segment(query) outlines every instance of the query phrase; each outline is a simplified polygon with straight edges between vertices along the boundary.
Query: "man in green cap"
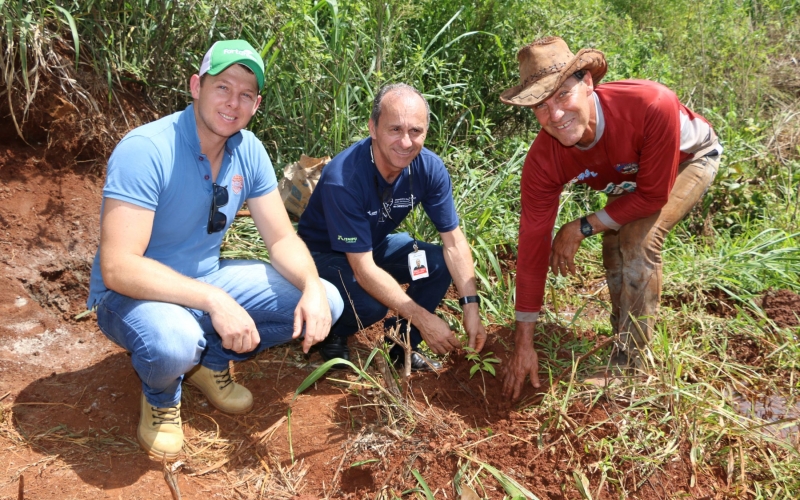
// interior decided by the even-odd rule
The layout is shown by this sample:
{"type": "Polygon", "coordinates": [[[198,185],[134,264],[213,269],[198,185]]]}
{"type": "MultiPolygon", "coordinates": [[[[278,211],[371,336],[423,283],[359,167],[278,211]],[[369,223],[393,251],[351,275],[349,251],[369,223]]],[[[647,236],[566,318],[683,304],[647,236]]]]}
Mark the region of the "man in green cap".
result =
{"type": "Polygon", "coordinates": [[[275,173],[262,143],[245,128],[259,107],[264,79],[264,64],[258,52],[242,39],[216,42],[205,55],[198,73],[189,80],[193,103],[181,111],[131,131],[119,143],[110,157],[103,195],[100,245],[93,264],[88,307],[96,310],[99,327],[107,337],[130,352],[132,363],[142,382],[141,412],[137,435],[141,445],[152,457],[172,459],[178,455],[183,443],[180,413],[181,381],[196,385],[215,407],[229,413],[245,413],[254,405],[251,392],[231,379],[228,362],[243,360],[266,348],[303,336],[303,351],[325,338],[344,307],[339,293],[331,284],[320,279],[306,246],[295,233],[278,194],[275,173]],[[220,260],[220,248],[225,233],[245,200],[271,257],[271,265],[260,261],[220,260]]]}

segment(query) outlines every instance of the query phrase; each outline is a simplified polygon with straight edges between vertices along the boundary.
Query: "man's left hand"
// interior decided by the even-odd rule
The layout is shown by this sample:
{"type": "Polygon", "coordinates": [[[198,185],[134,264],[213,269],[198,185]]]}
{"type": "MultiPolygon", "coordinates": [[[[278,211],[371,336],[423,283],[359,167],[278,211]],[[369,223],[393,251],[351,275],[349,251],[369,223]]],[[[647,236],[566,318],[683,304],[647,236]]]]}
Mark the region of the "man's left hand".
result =
{"type": "Polygon", "coordinates": [[[487,334],[485,328],[480,319],[479,308],[477,303],[464,305],[463,325],[469,337],[468,346],[478,352],[480,352],[483,348],[487,339],[487,334]]]}
{"type": "Polygon", "coordinates": [[[294,312],[294,325],[292,338],[298,338],[303,332],[303,328],[305,324],[305,334],[302,344],[303,352],[307,353],[312,346],[326,338],[330,330],[332,319],[325,289],[320,281],[316,279],[316,283],[307,284],[294,312]]]}
{"type": "Polygon", "coordinates": [[[549,264],[554,275],[566,276],[569,274],[576,274],[574,259],[581,242],[585,238],[580,230],[580,220],[574,220],[561,227],[553,241],[549,264]]]}

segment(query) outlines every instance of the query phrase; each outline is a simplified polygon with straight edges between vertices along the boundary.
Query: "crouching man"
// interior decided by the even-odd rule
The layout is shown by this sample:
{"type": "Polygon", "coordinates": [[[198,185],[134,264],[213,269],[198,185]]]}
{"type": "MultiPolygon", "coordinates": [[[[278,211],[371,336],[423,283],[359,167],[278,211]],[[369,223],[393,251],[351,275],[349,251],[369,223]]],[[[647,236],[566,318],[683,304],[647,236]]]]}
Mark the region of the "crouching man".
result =
{"type": "MultiPolygon", "coordinates": [[[[454,205],[450,178],[441,158],[423,147],[429,123],[428,103],[417,90],[405,84],[384,86],[375,97],[368,126],[370,135],[337,155],[324,169],[299,223],[298,233],[310,249],[320,275],[336,286],[343,297],[350,301],[328,338],[320,344],[319,351],[324,359],[349,358],[348,336],[383,319],[390,308],[401,316],[400,331],[405,335],[407,320],[411,321],[410,338],[412,346],[411,369],[416,371],[442,367],[441,363],[427,358],[417,348],[423,339],[436,354],[443,354],[461,346],[448,325],[434,313],[452,281],[461,296],[464,326],[469,336],[469,346],[481,350],[487,336],[480,319],[473,264],[470,248],[460,228],[454,205]],[[443,246],[417,241],[406,233],[393,233],[406,216],[420,203],[441,235],[443,246]],[[409,284],[405,292],[400,284],[409,284]]],[[[391,355],[398,363],[405,362],[396,346],[391,355]]],[[[390,318],[383,325],[388,329],[397,325],[397,318],[390,318]]]]}
{"type": "Polygon", "coordinates": [[[306,247],[294,232],[279,195],[274,171],[263,145],[245,128],[259,107],[264,80],[263,63],[258,52],[242,39],[216,42],[206,54],[198,73],[189,80],[193,103],[181,111],[133,130],[120,141],[109,159],[101,217],[101,242],[93,264],[88,307],[96,309],[99,327],[107,337],[130,352],[133,365],[142,382],[141,412],[137,436],[141,445],[152,457],[172,459],[180,452],[183,442],[180,413],[181,381],[196,385],[216,408],[229,413],[247,413],[254,403],[251,392],[231,379],[228,362],[245,359],[262,350],[304,335],[303,351],[324,339],[344,307],[337,289],[320,279],[306,247]],[[271,257],[271,265],[260,261],[220,260],[222,238],[245,200],[271,257]]]}

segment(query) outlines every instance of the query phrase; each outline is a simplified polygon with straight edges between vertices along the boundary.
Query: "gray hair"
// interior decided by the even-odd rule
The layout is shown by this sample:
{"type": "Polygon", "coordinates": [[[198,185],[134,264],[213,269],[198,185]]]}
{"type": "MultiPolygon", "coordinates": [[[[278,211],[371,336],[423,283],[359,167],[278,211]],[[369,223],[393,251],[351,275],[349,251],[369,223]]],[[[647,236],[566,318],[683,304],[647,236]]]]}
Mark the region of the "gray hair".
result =
{"type": "Polygon", "coordinates": [[[392,92],[399,93],[408,92],[413,93],[420,97],[424,103],[426,108],[426,113],[427,123],[429,126],[430,120],[430,107],[424,96],[414,87],[404,83],[386,84],[379,90],[374,99],[370,118],[377,127],[382,110],[382,100],[386,94],[392,92]]]}

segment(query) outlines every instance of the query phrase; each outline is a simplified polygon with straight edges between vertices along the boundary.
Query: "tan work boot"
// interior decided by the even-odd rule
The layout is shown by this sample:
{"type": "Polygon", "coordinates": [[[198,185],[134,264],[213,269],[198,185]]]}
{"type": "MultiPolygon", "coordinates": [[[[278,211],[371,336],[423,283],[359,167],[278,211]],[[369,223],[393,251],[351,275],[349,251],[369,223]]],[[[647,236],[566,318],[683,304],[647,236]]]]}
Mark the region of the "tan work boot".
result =
{"type": "Polygon", "coordinates": [[[180,413],[180,402],[176,407],[158,408],[148,403],[143,393],[141,400],[140,420],[137,433],[138,440],[143,449],[152,457],[159,459],[165,458],[170,460],[176,458],[182,449],[183,441],[183,434],[180,413]]]}
{"type": "Polygon", "coordinates": [[[222,371],[215,371],[198,364],[194,369],[185,375],[184,380],[202,391],[211,404],[223,412],[237,414],[249,412],[253,405],[253,397],[251,392],[241,385],[234,382],[230,374],[229,367],[222,371]]]}

